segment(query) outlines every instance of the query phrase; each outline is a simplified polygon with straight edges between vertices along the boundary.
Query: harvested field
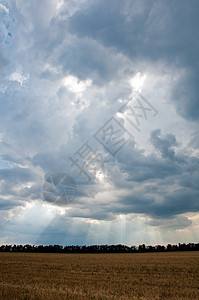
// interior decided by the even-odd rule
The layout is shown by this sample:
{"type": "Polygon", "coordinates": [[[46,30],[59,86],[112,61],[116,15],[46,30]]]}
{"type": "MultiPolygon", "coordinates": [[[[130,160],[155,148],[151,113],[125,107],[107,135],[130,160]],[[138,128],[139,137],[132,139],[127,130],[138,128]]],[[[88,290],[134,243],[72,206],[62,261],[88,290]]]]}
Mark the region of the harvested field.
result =
{"type": "Polygon", "coordinates": [[[143,253],[121,254],[64,254],[0,253],[0,300],[44,299],[46,300],[63,299],[160,299],[199,299],[199,252],[171,252],[169,253],[143,253]]]}

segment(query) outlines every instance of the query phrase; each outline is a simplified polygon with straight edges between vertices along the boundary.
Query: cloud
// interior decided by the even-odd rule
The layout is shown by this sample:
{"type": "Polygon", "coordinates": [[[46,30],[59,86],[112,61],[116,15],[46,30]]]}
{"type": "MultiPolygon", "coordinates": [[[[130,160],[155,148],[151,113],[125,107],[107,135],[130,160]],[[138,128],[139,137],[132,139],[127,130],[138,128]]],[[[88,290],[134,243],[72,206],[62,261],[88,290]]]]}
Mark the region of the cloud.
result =
{"type": "Polygon", "coordinates": [[[197,1],[177,1],[171,4],[161,1],[68,1],[21,1],[5,1],[0,6],[2,20],[1,24],[0,79],[0,132],[6,135],[0,134],[0,209],[6,212],[6,219],[2,221],[2,231],[1,240],[15,241],[17,231],[20,241],[25,240],[50,243],[54,241],[85,242],[124,242],[133,243],[133,237],[137,242],[158,241],[166,243],[169,239],[167,232],[172,232],[172,240],[180,238],[179,230],[185,230],[188,243],[190,237],[196,238],[195,232],[198,227],[191,214],[198,214],[199,181],[198,120],[198,31],[197,1]],[[43,185],[47,177],[55,173],[65,173],[72,177],[77,185],[77,195],[69,205],[64,202],[54,203],[45,199],[42,194],[43,185]],[[124,139],[130,131],[131,139],[113,157],[95,137],[95,133],[114,116],[124,129],[124,139]],[[90,165],[83,158],[87,152],[79,152],[86,141],[94,154],[101,153],[104,159],[104,167],[90,165]],[[133,105],[140,122],[139,131],[125,117],[117,114],[126,102],[133,105]],[[133,103],[135,90],[140,91],[157,113],[155,115],[146,110],[147,117],[133,103]],[[88,182],[84,172],[85,167],[94,181],[88,182]],[[79,168],[70,161],[71,156],[79,164],[79,168]],[[35,223],[41,210],[39,225],[35,223]],[[119,225],[126,229],[125,234],[120,230],[119,225]],[[162,234],[162,241],[158,238],[162,234]]]}
{"type": "Polygon", "coordinates": [[[82,38],[88,37],[98,41],[109,48],[113,48],[134,60],[148,60],[154,62],[162,59],[166,63],[185,70],[184,75],[174,86],[170,100],[175,104],[179,114],[186,118],[194,120],[198,118],[198,113],[199,103],[197,94],[198,68],[197,62],[198,45],[199,47],[197,36],[198,18],[197,16],[198,2],[193,0],[190,6],[186,1],[176,2],[170,5],[161,1],[131,1],[97,1],[83,10],[77,12],[71,17],[69,25],[71,32],[82,38]]]}
{"type": "Polygon", "coordinates": [[[71,76],[67,76],[64,80],[64,84],[71,92],[76,93],[81,93],[88,87],[92,84],[92,80],[88,79],[85,81],[78,81],[78,78],[70,75],[71,76]]]}
{"type": "Polygon", "coordinates": [[[4,5],[1,3],[0,4],[0,10],[6,13],[7,15],[9,13],[9,9],[4,5]]]}
{"type": "Polygon", "coordinates": [[[161,152],[163,158],[167,158],[167,157],[172,159],[173,158],[175,153],[173,149],[171,147],[175,146],[179,146],[179,144],[176,139],[174,135],[170,134],[167,134],[165,138],[160,138],[161,130],[159,129],[155,130],[151,133],[151,140],[154,147],[161,152]]]}
{"type": "Polygon", "coordinates": [[[169,225],[168,223],[168,219],[162,220],[164,219],[155,219],[148,221],[147,225],[148,223],[151,226],[161,226],[162,228],[177,229],[181,229],[186,228],[192,224],[192,221],[188,218],[184,216],[180,216],[180,215],[174,218],[170,218],[169,221],[169,225]]]}
{"type": "Polygon", "coordinates": [[[21,86],[24,85],[27,80],[28,80],[29,76],[28,75],[26,76],[22,74],[24,73],[17,71],[15,72],[14,72],[9,76],[9,80],[14,81],[15,81],[19,82],[21,86]]]}

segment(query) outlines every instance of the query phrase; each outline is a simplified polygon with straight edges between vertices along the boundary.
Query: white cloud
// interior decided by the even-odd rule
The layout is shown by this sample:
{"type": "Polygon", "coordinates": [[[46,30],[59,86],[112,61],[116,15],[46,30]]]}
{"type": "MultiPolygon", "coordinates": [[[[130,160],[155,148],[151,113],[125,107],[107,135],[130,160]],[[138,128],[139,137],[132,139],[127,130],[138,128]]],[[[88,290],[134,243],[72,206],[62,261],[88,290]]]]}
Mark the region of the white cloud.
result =
{"type": "Polygon", "coordinates": [[[4,11],[7,15],[9,13],[9,9],[4,5],[1,3],[0,4],[0,10],[4,11]]]}
{"type": "Polygon", "coordinates": [[[19,83],[20,83],[20,84],[22,87],[29,78],[29,74],[25,75],[24,76],[23,72],[17,71],[14,72],[7,78],[11,81],[15,81],[19,83]]]}
{"type": "Polygon", "coordinates": [[[132,90],[136,92],[140,92],[141,94],[141,89],[144,83],[146,76],[145,74],[141,74],[141,72],[139,72],[133,76],[130,80],[130,84],[132,88],[132,90]]]}
{"type": "Polygon", "coordinates": [[[68,89],[70,91],[76,94],[78,94],[82,95],[82,94],[86,89],[92,85],[92,80],[90,79],[88,79],[84,81],[79,80],[77,77],[70,75],[63,79],[64,84],[68,89]]]}

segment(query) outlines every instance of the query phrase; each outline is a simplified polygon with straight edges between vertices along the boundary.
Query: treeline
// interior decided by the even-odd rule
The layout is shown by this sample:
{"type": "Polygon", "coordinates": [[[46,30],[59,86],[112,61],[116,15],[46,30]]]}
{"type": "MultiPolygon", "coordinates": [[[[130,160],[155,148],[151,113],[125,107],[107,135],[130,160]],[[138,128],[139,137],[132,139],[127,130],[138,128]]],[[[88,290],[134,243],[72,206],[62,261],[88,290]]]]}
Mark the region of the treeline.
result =
{"type": "Polygon", "coordinates": [[[169,244],[166,246],[159,245],[153,246],[147,246],[144,244],[137,246],[131,246],[131,247],[124,245],[120,244],[116,245],[97,245],[85,246],[87,245],[81,246],[70,246],[50,245],[46,246],[42,245],[32,245],[28,244],[24,245],[0,245],[0,252],[21,252],[44,253],[134,253],[155,252],[159,252],[182,251],[199,251],[199,243],[195,244],[196,243],[191,243],[187,244],[183,243],[179,243],[178,245],[173,245],[169,244]]]}

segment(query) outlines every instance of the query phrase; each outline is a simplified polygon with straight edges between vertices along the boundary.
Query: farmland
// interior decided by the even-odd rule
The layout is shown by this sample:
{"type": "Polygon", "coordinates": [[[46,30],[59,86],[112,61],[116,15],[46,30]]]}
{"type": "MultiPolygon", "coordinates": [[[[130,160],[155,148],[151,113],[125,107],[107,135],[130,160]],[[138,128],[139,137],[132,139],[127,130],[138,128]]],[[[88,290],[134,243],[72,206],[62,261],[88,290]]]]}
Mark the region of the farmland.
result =
{"type": "Polygon", "coordinates": [[[5,300],[43,299],[47,300],[56,299],[144,299],[199,299],[199,251],[193,252],[146,253],[122,254],[73,254],[17,253],[0,253],[0,299],[5,300]]]}

